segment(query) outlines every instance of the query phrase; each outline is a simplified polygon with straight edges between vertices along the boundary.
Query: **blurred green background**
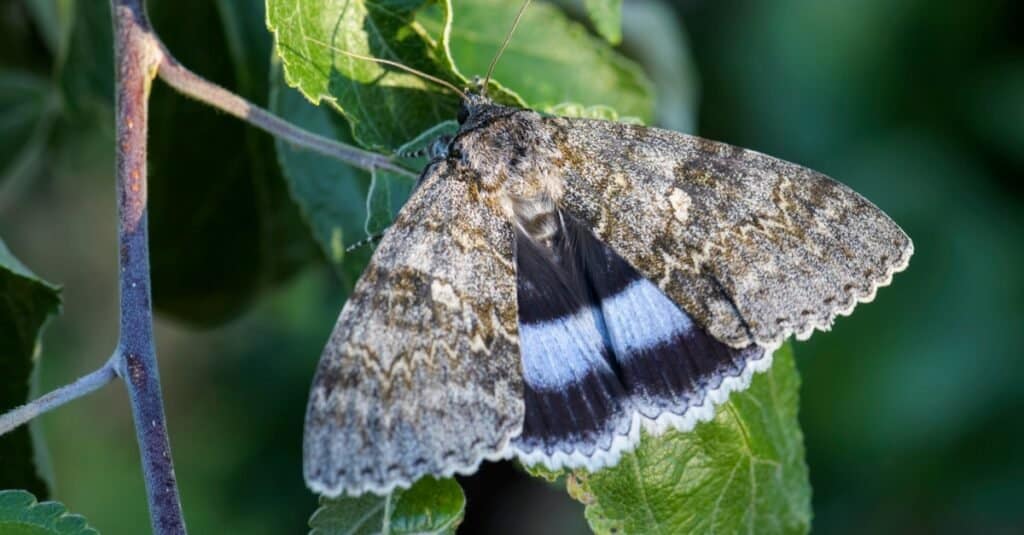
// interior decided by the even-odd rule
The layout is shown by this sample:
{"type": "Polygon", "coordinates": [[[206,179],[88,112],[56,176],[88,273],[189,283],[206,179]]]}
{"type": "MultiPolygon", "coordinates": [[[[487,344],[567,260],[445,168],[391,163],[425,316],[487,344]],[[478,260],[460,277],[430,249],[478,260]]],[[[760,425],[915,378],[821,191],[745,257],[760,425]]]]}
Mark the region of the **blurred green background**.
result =
{"type": "MultiPolygon", "coordinates": [[[[1024,328],[1024,217],[1020,185],[1024,166],[1024,4],[1014,0],[682,0],[672,3],[626,0],[623,52],[642,63],[657,83],[659,120],[663,125],[755,149],[820,170],[848,184],[890,214],[914,239],[917,251],[908,270],[853,315],[796,347],[803,382],[801,415],[814,494],[814,530],[820,533],[1024,533],[1024,362],[1020,329],[1024,328]]],[[[264,136],[159,88],[154,101],[154,149],[164,161],[204,170],[185,176],[154,166],[154,247],[175,248],[177,261],[155,268],[156,294],[173,295],[181,281],[203,281],[196,295],[209,296],[206,323],[242,314],[213,329],[195,329],[170,302],[157,331],[171,437],[187,520],[193,533],[301,533],[316,501],[300,481],[300,439],[308,382],[343,299],[344,289],[325,262],[299,268],[316,250],[309,243],[266,239],[288,233],[261,232],[257,256],[241,244],[218,266],[205,262],[206,235],[198,232],[182,243],[161,243],[161,224],[212,224],[223,233],[246,235],[245,228],[287,229],[299,222],[288,203],[262,218],[267,204],[285,198],[280,179],[253,167],[274,165],[272,146],[264,136]],[[225,142],[215,162],[193,149],[211,138],[225,142]],[[252,281],[232,276],[236,264],[254,266],[252,281]],[[246,139],[236,145],[269,157],[261,163],[234,148],[231,139],[246,139]],[[212,210],[211,196],[229,204],[230,210],[212,210]]],[[[60,16],[69,3],[4,0],[0,5],[0,69],[9,88],[14,70],[47,80],[65,60],[79,65],[76,77],[59,73],[61,93],[45,93],[35,103],[46,128],[25,119],[25,107],[0,109],[0,154],[8,165],[0,182],[0,234],[14,253],[44,279],[63,285],[64,311],[46,330],[39,383],[45,391],[100,365],[117,337],[116,243],[108,56],[89,54],[105,44],[94,30],[110,23],[105,14],[60,16]],[[64,53],[52,45],[63,34],[74,44],[64,53]]],[[[131,418],[123,387],[115,385],[40,419],[55,480],[53,495],[107,534],[140,533],[148,522],[131,418]]],[[[464,533],[585,533],[582,508],[563,493],[502,463],[463,481],[469,501],[464,533]]],[[[232,41],[249,31],[270,50],[260,19],[222,35],[218,19],[232,2],[191,1],[151,8],[158,30],[183,62],[265,104],[266,85],[226,66],[232,41]]]]}

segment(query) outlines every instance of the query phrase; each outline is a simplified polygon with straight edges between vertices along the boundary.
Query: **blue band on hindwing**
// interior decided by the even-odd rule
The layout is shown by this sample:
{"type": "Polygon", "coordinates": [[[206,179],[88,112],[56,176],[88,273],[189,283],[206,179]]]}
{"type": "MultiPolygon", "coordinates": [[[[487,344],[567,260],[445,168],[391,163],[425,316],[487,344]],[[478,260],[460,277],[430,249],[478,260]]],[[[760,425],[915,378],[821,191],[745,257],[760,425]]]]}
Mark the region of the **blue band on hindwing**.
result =
{"type": "Polygon", "coordinates": [[[602,299],[600,305],[614,354],[626,357],[632,354],[669,342],[689,332],[693,327],[693,320],[673,303],[652,283],[644,279],[637,279],[618,293],[602,299]]]}
{"type": "Polygon", "coordinates": [[[604,354],[605,346],[604,338],[595,319],[601,312],[591,307],[585,307],[572,314],[538,323],[525,323],[520,325],[520,353],[537,356],[523,361],[524,380],[537,388],[556,389],[580,380],[587,374],[593,372],[612,372],[609,361],[604,354]]]}
{"type": "Polygon", "coordinates": [[[516,246],[520,351],[523,365],[525,413],[523,433],[513,441],[513,449],[525,463],[545,463],[551,468],[586,466],[593,469],[616,462],[620,453],[636,445],[641,425],[657,432],[667,427],[688,428],[710,415],[709,397],[720,397],[722,387],[749,380],[749,363],[764,367],[764,350],[755,346],[736,350],[712,338],[661,291],[572,217],[562,214],[562,226],[549,249],[518,232],[516,246]]]}

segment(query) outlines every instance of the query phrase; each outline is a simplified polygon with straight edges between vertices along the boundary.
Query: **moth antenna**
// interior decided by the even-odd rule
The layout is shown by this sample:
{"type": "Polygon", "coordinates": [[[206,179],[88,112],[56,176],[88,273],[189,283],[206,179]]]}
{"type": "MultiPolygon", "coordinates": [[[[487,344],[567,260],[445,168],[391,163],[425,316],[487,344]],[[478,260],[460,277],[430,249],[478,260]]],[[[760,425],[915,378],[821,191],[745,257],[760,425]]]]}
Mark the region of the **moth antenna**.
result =
{"type": "Polygon", "coordinates": [[[345,252],[350,253],[363,247],[371,244],[379,240],[383,237],[383,233],[377,233],[368,236],[346,247],[345,252]]]}
{"type": "Polygon", "coordinates": [[[512,36],[520,22],[531,0],[525,0],[518,12],[511,27],[498,51],[490,63],[486,76],[483,83],[483,87],[481,92],[483,96],[486,96],[489,83],[496,65],[499,59],[505,51],[511,40],[512,36]]]}
{"type": "Polygon", "coordinates": [[[310,37],[304,38],[326,48],[333,51],[353,58],[395,67],[451,90],[461,97],[461,99],[467,100],[468,96],[454,85],[449,82],[418,70],[398,62],[359,54],[347,51],[310,37]]]}

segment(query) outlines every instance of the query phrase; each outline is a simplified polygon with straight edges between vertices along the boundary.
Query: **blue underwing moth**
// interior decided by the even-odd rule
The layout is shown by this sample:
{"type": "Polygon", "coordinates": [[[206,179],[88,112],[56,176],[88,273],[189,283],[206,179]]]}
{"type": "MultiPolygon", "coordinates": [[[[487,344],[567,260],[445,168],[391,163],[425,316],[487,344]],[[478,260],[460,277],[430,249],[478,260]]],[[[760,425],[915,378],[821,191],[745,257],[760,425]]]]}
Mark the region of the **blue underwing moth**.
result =
{"type": "Polygon", "coordinates": [[[685,431],[714,415],[714,407],[770,366],[773,352],[791,334],[802,340],[868,300],[907,265],[914,248],[908,236],[877,207],[847,187],[819,173],[752,151],[662,129],[597,120],[545,117],[533,111],[497,105],[482,95],[467,95],[458,114],[460,128],[424,169],[414,192],[384,236],[343,310],[321,358],[309,400],[304,439],[304,474],[309,487],[323,495],[386,493],[428,475],[445,477],[474,471],[483,460],[517,458],[528,465],[596,470],[613,464],[639,441],[641,429],[656,434],[670,428],[685,431]]]}

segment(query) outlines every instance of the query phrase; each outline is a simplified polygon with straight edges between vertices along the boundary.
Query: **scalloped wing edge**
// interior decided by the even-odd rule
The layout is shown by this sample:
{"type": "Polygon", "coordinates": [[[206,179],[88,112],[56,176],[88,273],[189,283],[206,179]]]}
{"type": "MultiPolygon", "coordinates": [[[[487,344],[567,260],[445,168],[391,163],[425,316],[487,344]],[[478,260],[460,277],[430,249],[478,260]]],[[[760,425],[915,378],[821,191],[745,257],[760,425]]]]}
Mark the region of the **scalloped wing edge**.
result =
{"type": "MultiPolygon", "coordinates": [[[[550,470],[579,469],[594,471],[616,465],[622,455],[635,449],[640,442],[643,430],[655,437],[670,429],[685,432],[692,430],[698,423],[711,420],[716,413],[716,408],[727,400],[732,393],[747,390],[755,374],[771,369],[775,352],[791,335],[801,341],[810,337],[816,330],[828,331],[837,317],[850,315],[858,304],[872,302],[880,288],[890,285],[894,275],[906,269],[914,252],[913,242],[908,239],[908,244],[899,260],[891,265],[882,276],[875,278],[864,292],[851,291],[849,303],[836,309],[827,320],[810,322],[800,329],[789,329],[776,339],[756,344],[766,349],[760,359],[748,361],[740,375],[725,378],[717,389],[708,392],[703,403],[686,409],[681,415],[666,411],[652,419],[634,411],[628,433],[616,436],[608,450],[596,450],[590,457],[578,452],[566,453],[560,451],[551,457],[539,451],[522,451],[510,444],[519,433],[510,434],[490,453],[479,453],[469,463],[451,465],[435,477],[448,478],[458,475],[469,475],[477,471],[482,461],[497,461],[515,458],[527,466],[540,465],[550,470]]],[[[344,488],[340,485],[330,487],[315,481],[307,481],[308,486],[318,494],[333,498],[343,495],[354,497],[370,492],[379,495],[387,495],[400,488],[409,488],[416,481],[403,478],[394,480],[384,485],[370,483],[354,489],[344,488]]]]}
{"type": "MultiPolygon", "coordinates": [[[[451,465],[441,473],[432,476],[442,478],[448,478],[458,475],[469,475],[477,471],[482,462],[506,460],[516,458],[526,466],[541,465],[550,470],[573,469],[585,469],[591,472],[616,465],[624,454],[634,450],[640,443],[643,431],[652,436],[658,436],[669,430],[684,432],[690,431],[700,422],[710,421],[715,415],[717,407],[727,401],[732,393],[747,390],[755,374],[770,370],[777,347],[767,348],[761,358],[747,361],[740,375],[724,378],[719,387],[708,392],[702,404],[689,407],[680,415],[667,411],[652,419],[644,416],[638,412],[633,412],[628,433],[616,436],[608,450],[596,450],[590,457],[578,452],[566,453],[560,451],[551,457],[539,451],[523,451],[511,445],[511,440],[519,433],[506,436],[502,445],[489,454],[483,453],[476,456],[468,463],[451,465]]],[[[410,488],[416,481],[401,477],[381,486],[370,482],[358,488],[346,488],[341,485],[330,487],[316,481],[307,482],[312,491],[329,498],[336,498],[341,496],[356,497],[369,492],[383,497],[397,490],[410,488]]]]}
{"type": "Polygon", "coordinates": [[[718,388],[708,391],[702,403],[689,407],[681,414],[666,411],[653,418],[646,417],[638,412],[633,412],[628,433],[616,435],[608,449],[597,449],[589,456],[577,451],[569,453],[559,451],[550,456],[541,451],[524,451],[513,448],[513,454],[524,464],[529,466],[540,465],[550,470],[575,469],[585,469],[591,472],[616,465],[624,454],[634,450],[640,443],[642,436],[641,431],[645,431],[651,436],[658,436],[669,430],[684,432],[692,431],[698,423],[709,421],[715,416],[717,407],[729,399],[731,393],[747,390],[755,374],[769,370],[774,360],[774,353],[782,344],[766,348],[762,356],[755,360],[748,360],[739,375],[724,378],[718,388]]]}
{"type": "MultiPolygon", "coordinates": [[[[381,496],[385,496],[399,489],[408,489],[421,478],[410,479],[402,477],[392,480],[382,486],[370,481],[358,488],[348,488],[340,484],[333,486],[328,486],[313,480],[306,481],[308,487],[317,494],[330,498],[337,498],[342,496],[357,497],[369,492],[381,496]]],[[[512,457],[513,453],[509,445],[512,439],[519,434],[520,432],[511,433],[502,440],[498,447],[493,449],[491,453],[479,453],[468,463],[450,465],[439,474],[423,474],[439,478],[450,478],[456,475],[470,475],[476,472],[483,461],[495,461],[506,460],[512,457]]]]}
{"type": "Polygon", "coordinates": [[[872,302],[875,298],[879,289],[890,285],[895,275],[906,269],[914,252],[913,240],[904,232],[907,237],[907,245],[904,249],[899,260],[891,264],[881,276],[872,279],[866,290],[860,291],[856,289],[850,292],[848,301],[844,304],[836,307],[824,320],[818,319],[809,321],[799,328],[788,328],[774,339],[765,341],[758,341],[759,345],[770,346],[778,346],[792,335],[799,341],[806,341],[816,331],[828,332],[838,317],[851,315],[858,304],[872,302]]]}

